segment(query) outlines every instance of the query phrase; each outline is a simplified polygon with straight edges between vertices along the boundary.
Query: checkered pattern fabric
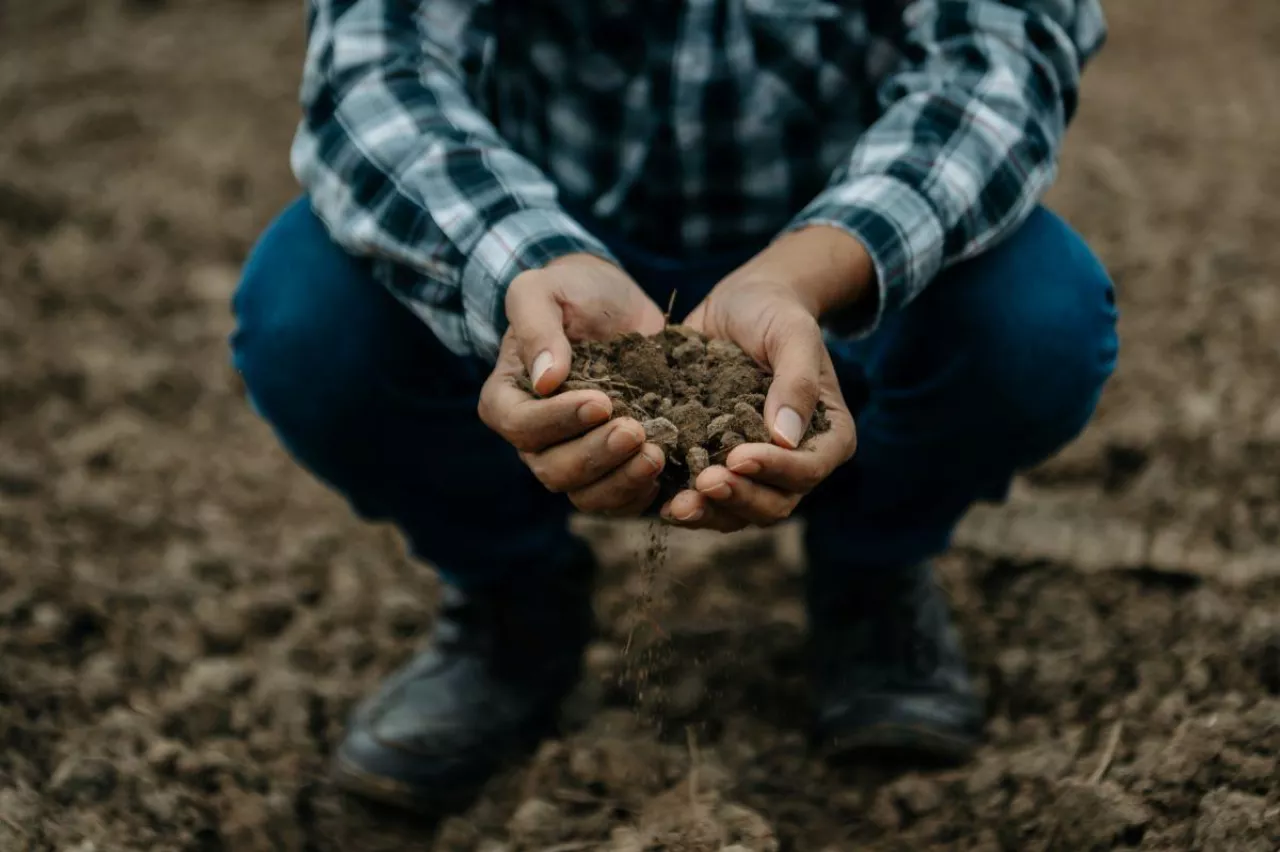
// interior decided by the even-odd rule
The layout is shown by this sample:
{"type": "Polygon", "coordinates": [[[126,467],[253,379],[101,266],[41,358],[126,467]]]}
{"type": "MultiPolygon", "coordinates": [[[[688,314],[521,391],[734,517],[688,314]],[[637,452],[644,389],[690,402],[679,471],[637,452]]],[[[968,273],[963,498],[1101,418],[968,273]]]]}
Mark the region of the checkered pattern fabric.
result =
{"type": "Polygon", "coordinates": [[[981,252],[1018,227],[1051,183],[1064,130],[1075,110],[1082,67],[1105,39],[1099,0],[626,0],[310,0],[302,120],[292,152],[294,170],[338,244],[371,259],[382,281],[455,352],[493,358],[505,326],[503,295],[516,274],[573,251],[609,257],[609,251],[564,209],[583,210],[647,250],[678,257],[757,246],[790,229],[818,223],[844,228],[867,245],[879,275],[879,310],[853,333],[870,333],[883,313],[906,306],[946,266],[981,252]]]}

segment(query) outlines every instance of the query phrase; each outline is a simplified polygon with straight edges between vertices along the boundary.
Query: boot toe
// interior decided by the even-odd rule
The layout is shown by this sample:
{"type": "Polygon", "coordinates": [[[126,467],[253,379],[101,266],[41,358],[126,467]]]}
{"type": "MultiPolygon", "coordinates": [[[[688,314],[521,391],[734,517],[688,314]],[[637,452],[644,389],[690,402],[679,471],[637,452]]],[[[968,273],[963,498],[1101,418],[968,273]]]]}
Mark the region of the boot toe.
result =
{"type": "Polygon", "coordinates": [[[967,760],[982,741],[983,715],[978,701],[971,695],[943,693],[901,694],[882,693],[851,696],[842,701],[829,703],[820,713],[817,723],[818,734],[833,757],[850,756],[868,752],[902,752],[947,762],[967,760]]]}
{"type": "Polygon", "coordinates": [[[476,751],[468,754],[465,759],[452,759],[445,754],[427,755],[379,737],[373,727],[358,726],[351,729],[337,750],[333,762],[333,777],[338,787],[350,793],[384,803],[428,813],[446,813],[465,808],[487,780],[503,763],[501,754],[476,751]]]}

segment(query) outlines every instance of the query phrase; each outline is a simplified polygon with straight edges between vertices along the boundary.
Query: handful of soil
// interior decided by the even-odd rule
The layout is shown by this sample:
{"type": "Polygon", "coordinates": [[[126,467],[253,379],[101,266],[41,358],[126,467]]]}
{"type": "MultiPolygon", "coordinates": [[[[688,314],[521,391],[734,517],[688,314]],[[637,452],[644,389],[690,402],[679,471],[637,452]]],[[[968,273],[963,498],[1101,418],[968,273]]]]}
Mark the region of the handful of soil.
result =
{"type": "MultiPolygon", "coordinates": [[[[651,338],[632,332],[604,342],[589,341],[574,344],[571,374],[556,392],[586,389],[604,391],[613,401],[612,418],[631,417],[643,423],[648,440],[662,448],[667,460],[660,478],[660,502],[668,499],[686,487],[692,488],[697,475],[710,465],[722,463],[732,448],[746,442],[770,443],[772,439],[763,417],[763,406],[773,377],[733,342],[710,339],[687,327],[673,324],[651,338]]],[[[821,401],[804,437],[804,442],[831,428],[821,401]]]]}

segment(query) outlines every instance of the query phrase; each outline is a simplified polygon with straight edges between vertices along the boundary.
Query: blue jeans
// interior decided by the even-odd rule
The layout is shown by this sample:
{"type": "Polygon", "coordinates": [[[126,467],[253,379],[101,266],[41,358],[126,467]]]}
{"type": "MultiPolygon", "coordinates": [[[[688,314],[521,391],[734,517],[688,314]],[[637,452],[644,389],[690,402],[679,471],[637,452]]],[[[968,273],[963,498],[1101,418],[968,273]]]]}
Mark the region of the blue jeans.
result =
{"type": "MultiPolygon", "coordinates": [[[[955,523],[975,500],[1001,500],[1015,471],[1041,460],[1077,435],[1091,416],[1117,356],[1114,297],[1109,277],[1081,238],[1053,214],[1040,208],[1014,235],[982,256],[949,269],[907,308],[889,317],[868,339],[831,344],[844,396],[856,414],[859,444],[856,456],[801,503],[812,561],[855,569],[892,567],[917,561],[944,550],[955,523]]],[[[434,564],[447,580],[467,586],[495,582],[507,566],[522,566],[566,543],[569,503],[543,489],[508,446],[477,419],[477,393],[489,370],[483,362],[451,353],[371,276],[368,263],[335,246],[305,200],[299,200],[270,226],[249,259],[233,305],[239,323],[232,340],[234,359],[255,406],[298,461],[343,495],[366,519],[393,521],[404,533],[414,554],[434,564]]],[[[653,256],[597,229],[635,279],[663,305],[672,287],[679,289],[675,316],[684,316],[720,278],[751,254],[682,260],[653,256]]]]}

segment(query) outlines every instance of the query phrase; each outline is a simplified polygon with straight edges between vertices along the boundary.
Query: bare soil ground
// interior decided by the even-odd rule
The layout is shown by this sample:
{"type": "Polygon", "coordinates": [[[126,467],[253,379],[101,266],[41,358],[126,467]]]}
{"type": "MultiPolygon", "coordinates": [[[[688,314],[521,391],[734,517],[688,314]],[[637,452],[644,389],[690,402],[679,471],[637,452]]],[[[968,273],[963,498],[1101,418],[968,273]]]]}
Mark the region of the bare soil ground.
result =
{"type": "Polygon", "coordinates": [[[428,629],[436,590],[429,569],[407,562],[392,532],[365,527],[289,461],[244,403],[227,365],[228,299],[250,241],[295,191],[286,164],[301,46],[300,5],[293,0],[20,0],[0,6],[0,791],[0,850],[488,850],[666,849],[921,850],[1179,850],[1270,852],[1280,847],[1280,211],[1280,6],[1272,0],[1133,0],[1112,3],[1113,41],[1088,76],[1085,103],[1052,202],[1091,238],[1117,277],[1124,316],[1122,365],[1096,422],[1080,442],[1021,481],[1009,505],[975,511],[942,567],[990,709],[989,744],[962,770],[826,767],[802,741],[800,556],[793,533],[723,540],[674,535],[655,616],[666,636],[635,620],[637,531],[584,524],[608,565],[598,604],[607,624],[564,738],[494,783],[473,810],[437,828],[340,798],[325,779],[325,764],[350,704],[410,652],[428,629]]]}

